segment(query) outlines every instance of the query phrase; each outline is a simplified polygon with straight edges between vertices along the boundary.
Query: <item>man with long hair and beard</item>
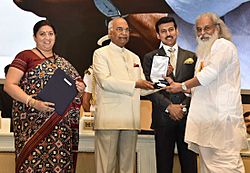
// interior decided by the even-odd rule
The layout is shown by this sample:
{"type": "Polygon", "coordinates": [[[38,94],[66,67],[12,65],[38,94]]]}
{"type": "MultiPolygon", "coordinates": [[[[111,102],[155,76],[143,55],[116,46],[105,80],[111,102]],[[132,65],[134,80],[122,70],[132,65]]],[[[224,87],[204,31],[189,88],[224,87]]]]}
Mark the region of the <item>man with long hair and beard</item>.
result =
{"type": "Polygon", "coordinates": [[[171,85],[166,90],[173,93],[181,92],[192,92],[192,98],[187,121],[185,136],[185,140],[188,144],[189,148],[199,154],[200,162],[200,173],[245,173],[244,166],[240,154],[240,150],[247,147],[246,130],[242,114],[242,109],[240,91],[240,69],[239,60],[236,47],[231,41],[231,35],[225,23],[214,13],[204,13],[196,18],[195,28],[198,44],[196,52],[198,59],[196,66],[195,77],[182,83],[173,82],[170,78],[166,78],[171,85]]]}

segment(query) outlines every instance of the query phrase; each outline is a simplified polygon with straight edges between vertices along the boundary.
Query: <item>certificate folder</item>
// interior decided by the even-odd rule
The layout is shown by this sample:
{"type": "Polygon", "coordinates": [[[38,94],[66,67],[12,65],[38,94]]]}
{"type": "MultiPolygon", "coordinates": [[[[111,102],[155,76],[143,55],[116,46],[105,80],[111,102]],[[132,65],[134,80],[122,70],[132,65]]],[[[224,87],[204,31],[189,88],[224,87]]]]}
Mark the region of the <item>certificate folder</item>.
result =
{"type": "Polygon", "coordinates": [[[59,67],[48,81],[44,88],[41,91],[37,96],[40,100],[55,103],[55,110],[59,115],[63,115],[65,111],[77,94],[77,90],[76,88],[75,81],[62,70],[59,67]]]}

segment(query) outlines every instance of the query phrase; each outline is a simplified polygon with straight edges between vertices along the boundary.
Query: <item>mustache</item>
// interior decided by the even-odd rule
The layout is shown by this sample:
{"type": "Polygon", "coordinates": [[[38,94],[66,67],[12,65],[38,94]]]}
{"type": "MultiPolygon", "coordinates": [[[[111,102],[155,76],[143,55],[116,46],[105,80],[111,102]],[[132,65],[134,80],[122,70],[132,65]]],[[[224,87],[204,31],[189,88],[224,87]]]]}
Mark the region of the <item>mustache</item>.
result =
{"type": "Polygon", "coordinates": [[[201,41],[202,40],[208,38],[210,39],[211,37],[211,35],[207,34],[205,34],[198,37],[201,41]]]}
{"type": "Polygon", "coordinates": [[[127,39],[130,37],[126,36],[121,36],[118,38],[122,38],[127,39]]]}
{"type": "Polygon", "coordinates": [[[166,36],[165,39],[168,39],[169,38],[173,39],[173,36],[166,36]]]}

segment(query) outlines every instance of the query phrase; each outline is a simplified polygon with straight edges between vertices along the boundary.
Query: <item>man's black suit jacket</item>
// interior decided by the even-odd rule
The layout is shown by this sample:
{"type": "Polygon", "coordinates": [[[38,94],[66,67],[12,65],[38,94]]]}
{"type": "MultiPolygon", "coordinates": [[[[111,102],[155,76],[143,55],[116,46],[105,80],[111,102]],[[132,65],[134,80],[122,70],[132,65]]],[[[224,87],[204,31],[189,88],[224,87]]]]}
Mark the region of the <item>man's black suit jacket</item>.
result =
{"type": "MultiPolygon", "coordinates": [[[[151,128],[154,129],[161,126],[166,126],[168,121],[173,121],[165,111],[169,104],[173,103],[174,104],[181,104],[186,105],[187,108],[189,108],[190,102],[190,97],[188,97],[183,93],[172,94],[168,93],[165,91],[161,91],[152,94],[147,97],[152,101],[152,108],[153,106],[152,115],[152,121],[151,128]]],[[[194,71],[197,58],[195,54],[192,52],[183,49],[179,47],[178,46],[177,61],[175,75],[173,78],[174,81],[179,82],[183,82],[194,77],[194,71]],[[189,58],[191,58],[195,61],[191,64],[183,63],[189,58]]],[[[153,59],[155,55],[166,56],[167,56],[166,53],[163,48],[161,48],[150,52],[144,56],[143,63],[143,69],[145,76],[147,80],[151,81],[150,76],[153,59]]]]}

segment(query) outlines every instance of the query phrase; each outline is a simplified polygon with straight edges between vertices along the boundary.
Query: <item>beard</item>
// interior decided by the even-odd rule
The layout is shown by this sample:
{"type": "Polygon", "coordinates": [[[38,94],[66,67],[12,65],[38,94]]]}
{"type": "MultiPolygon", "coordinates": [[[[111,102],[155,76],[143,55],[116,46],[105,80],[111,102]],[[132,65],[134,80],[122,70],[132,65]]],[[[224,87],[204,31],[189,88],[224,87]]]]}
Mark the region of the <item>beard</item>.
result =
{"type": "Polygon", "coordinates": [[[198,44],[196,50],[196,54],[198,58],[204,58],[208,56],[210,54],[212,45],[213,45],[214,41],[218,39],[219,38],[218,36],[218,32],[215,31],[212,35],[205,34],[204,36],[203,36],[198,37],[197,35],[196,39],[198,44]]]}

